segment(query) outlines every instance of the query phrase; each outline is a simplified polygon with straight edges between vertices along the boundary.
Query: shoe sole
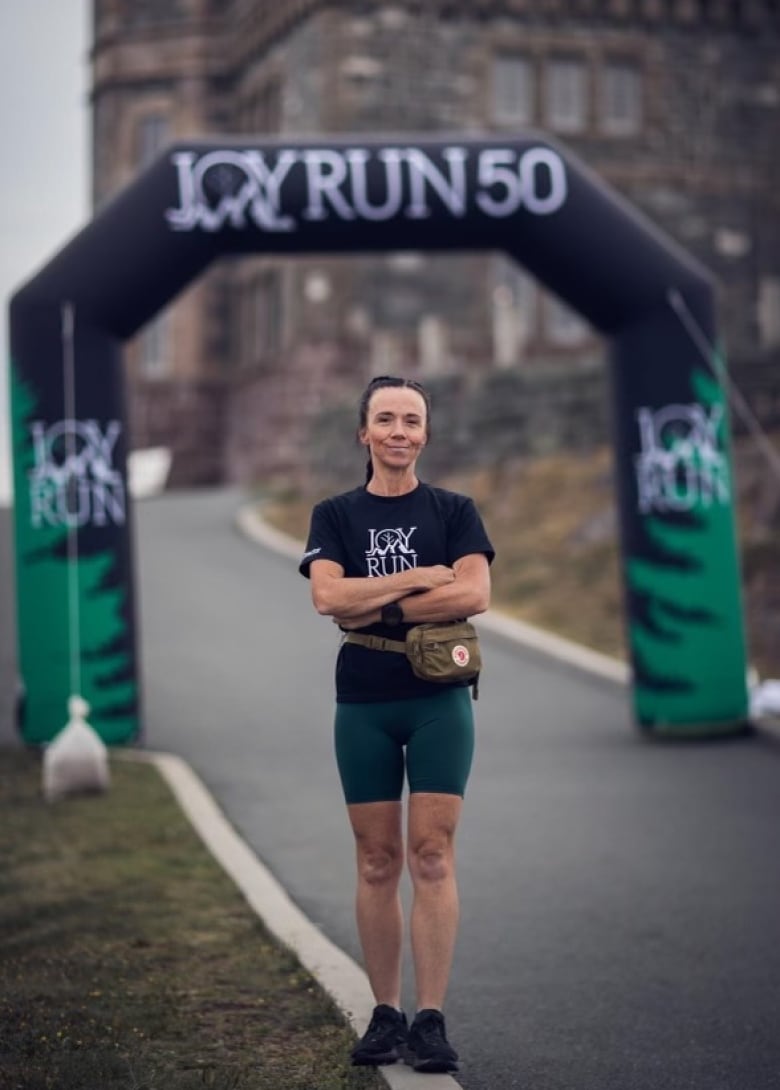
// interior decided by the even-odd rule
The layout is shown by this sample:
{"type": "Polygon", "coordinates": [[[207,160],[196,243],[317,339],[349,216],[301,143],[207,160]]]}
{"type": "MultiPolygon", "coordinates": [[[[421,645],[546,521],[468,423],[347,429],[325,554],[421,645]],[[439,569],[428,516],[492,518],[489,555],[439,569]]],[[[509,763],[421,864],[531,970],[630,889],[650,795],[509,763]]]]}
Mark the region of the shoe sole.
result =
{"type": "Polygon", "coordinates": [[[449,1073],[458,1071],[459,1067],[457,1062],[444,1060],[431,1059],[429,1060],[418,1060],[412,1061],[411,1065],[416,1072],[425,1073],[449,1073]]]}
{"type": "Polygon", "coordinates": [[[419,1059],[416,1053],[407,1047],[404,1051],[403,1058],[406,1065],[411,1067],[416,1071],[422,1073],[447,1073],[454,1072],[459,1070],[459,1066],[456,1060],[432,1057],[431,1058],[419,1059]]]}
{"type": "Polygon", "coordinates": [[[382,1066],[396,1063],[399,1058],[398,1052],[394,1050],[392,1052],[376,1055],[355,1055],[351,1056],[351,1062],[353,1066],[382,1066]]]}

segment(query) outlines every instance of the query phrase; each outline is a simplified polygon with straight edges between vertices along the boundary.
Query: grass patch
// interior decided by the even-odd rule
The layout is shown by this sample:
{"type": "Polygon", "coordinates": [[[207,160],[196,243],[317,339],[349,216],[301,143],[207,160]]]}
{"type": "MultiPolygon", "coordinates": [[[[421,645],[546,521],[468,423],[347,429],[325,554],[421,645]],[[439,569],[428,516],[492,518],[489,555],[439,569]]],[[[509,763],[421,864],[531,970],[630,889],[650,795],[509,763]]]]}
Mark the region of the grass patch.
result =
{"type": "Polygon", "coordinates": [[[450,486],[472,495],[484,518],[497,551],[492,573],[493,603],[498,608],[525,621],[611,655],[625,658],[624,624],[610,452],[602,450],[592,455],[573,458],[562,455],[545,456],[488,470],[448,482],[450,486]]]}
{"type": "Polygon", "coordinates": [[[0,749],[0,1089],[13,1090],[379,1090],[387,1085],[376,1072],[347,1066],[354,1035],[330,999],[290,952],[276,943],[199,840],[153,766],[113,761],[111,789],[106,795],[73,798],[50,807],[42,800],[40,755],[28,751],[0,749]]]}

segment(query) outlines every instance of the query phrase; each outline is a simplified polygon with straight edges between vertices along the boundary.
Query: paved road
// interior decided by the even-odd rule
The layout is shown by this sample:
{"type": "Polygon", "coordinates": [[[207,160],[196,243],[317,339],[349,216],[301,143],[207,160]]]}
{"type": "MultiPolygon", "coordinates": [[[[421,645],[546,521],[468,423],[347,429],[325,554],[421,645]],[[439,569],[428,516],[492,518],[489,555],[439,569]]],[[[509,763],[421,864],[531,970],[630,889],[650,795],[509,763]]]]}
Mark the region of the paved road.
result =
{"type": "MultiPolygon", "coordinates": [[[[641,741],[630,726],[626,695],[620,687],[487,637],[487,663],[478,709],[479,748],[459,840],[463,925],[448,1007],[451,1035],[465,1058],[459,1081],[468,1090],[773,1090],[780,1088],[780,851],[780,744],[768,735],[710,744],[657,744],[641,741]]],[[[252,545],[230,527],[239,496],[223,491],[166,496],[137,508],[147,744],[184,755],[212,789],[234,823],[307,913],[335,941],[359,960],[352,920],[353,855],[331,753],[329,718],[336,631],[310,609],[307,587],[290,561],[252,545]]]]}

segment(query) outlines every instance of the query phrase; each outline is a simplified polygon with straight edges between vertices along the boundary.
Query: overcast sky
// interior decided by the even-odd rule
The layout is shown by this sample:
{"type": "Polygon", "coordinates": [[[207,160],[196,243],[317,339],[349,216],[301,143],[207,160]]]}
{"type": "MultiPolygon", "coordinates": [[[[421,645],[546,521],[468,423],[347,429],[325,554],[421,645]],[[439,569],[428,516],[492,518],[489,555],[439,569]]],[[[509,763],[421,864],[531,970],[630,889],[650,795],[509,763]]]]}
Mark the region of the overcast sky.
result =
{"type": "Polygon", "coordinates": [[[89,214],[88,126],[88,55],[91,33],[89,0],[0,0],[0,247],[0,475],[0,503],[7,503],[10,495],[8,385],[7,368],[8,346],[7,308],[10,295],[57,252],[68,238],[85,224],[89,214]]]}

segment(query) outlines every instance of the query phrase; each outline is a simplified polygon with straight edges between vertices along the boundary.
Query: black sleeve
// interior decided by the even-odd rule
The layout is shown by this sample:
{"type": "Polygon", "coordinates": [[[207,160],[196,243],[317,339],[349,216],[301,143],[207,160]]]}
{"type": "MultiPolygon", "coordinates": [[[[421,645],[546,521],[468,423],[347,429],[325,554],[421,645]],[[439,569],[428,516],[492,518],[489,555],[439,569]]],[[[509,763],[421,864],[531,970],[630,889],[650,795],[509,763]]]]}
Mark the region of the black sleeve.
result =
{"type": "Polygon", "coordinates": [[[333,561],[346,568],[345,552],[332,503],[326,500],[316,505],[312,512],[309,533],[305,550],[298,570],[305,578],[310,578],[310,563],[317,559],[325,559],[333,561]]]}
{"type": "Polygon", "coordinates": [[[448,564],[452,564],[457,560],[466,555],[482,553],[487,557],[489,564],[493,561],[495,553],[475,504],[469,497],[459,495],[447,523],[447,540],[448,564]]]}

